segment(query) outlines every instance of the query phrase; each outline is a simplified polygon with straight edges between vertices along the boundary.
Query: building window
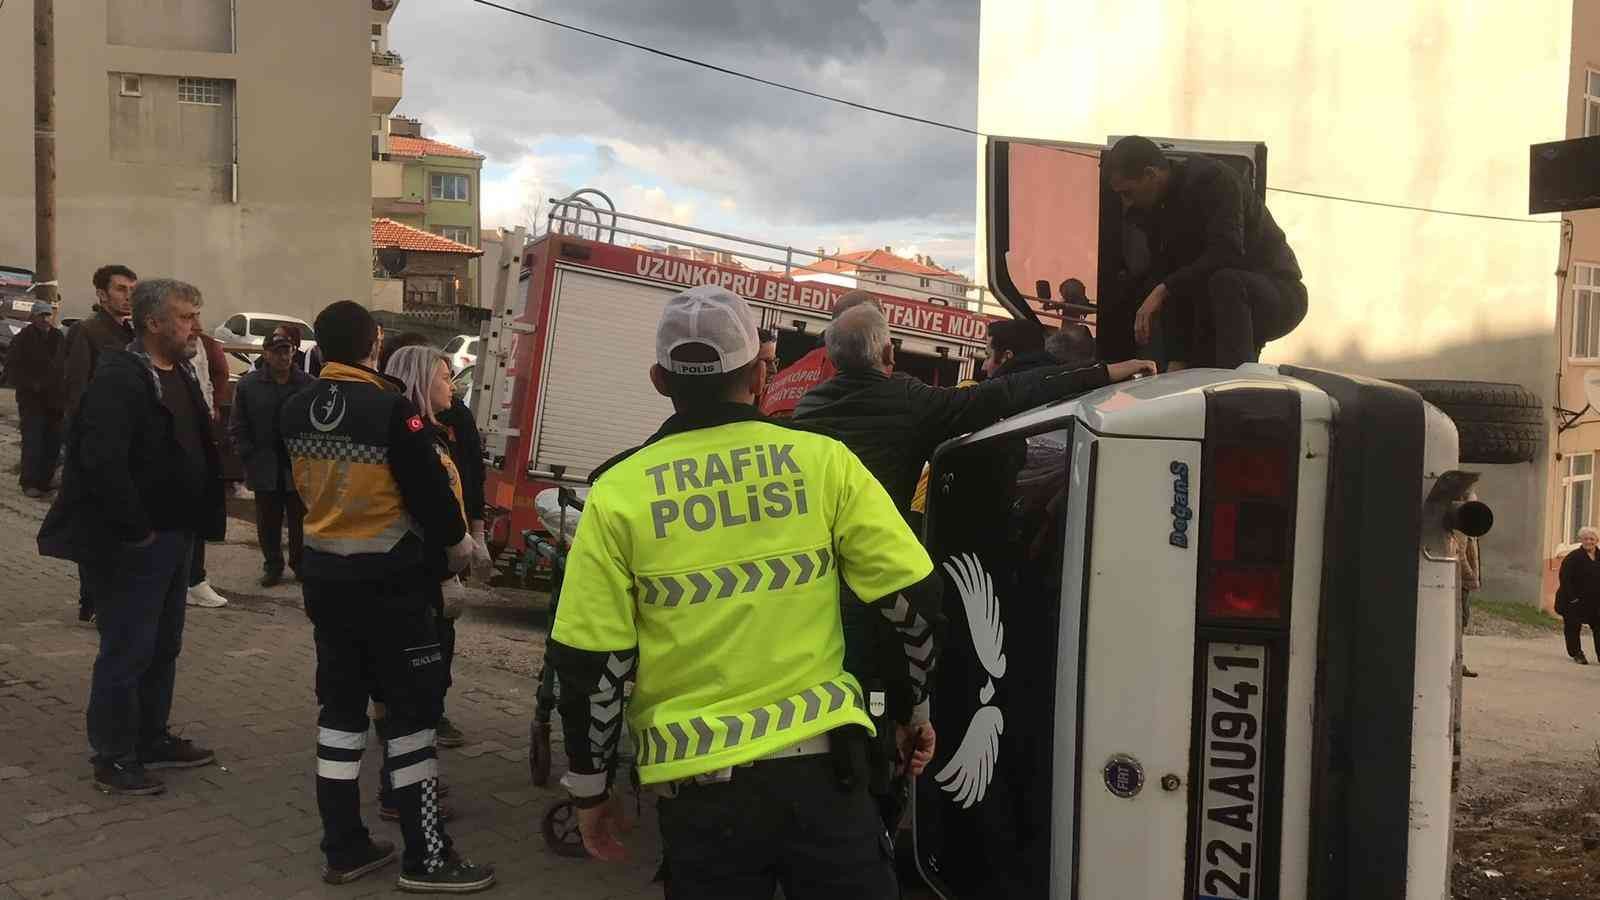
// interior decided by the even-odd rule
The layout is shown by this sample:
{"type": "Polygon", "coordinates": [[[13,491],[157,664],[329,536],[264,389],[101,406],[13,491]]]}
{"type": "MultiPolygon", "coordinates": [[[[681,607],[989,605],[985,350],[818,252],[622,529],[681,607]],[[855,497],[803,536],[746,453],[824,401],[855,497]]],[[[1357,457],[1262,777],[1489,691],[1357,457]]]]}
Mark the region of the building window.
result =
{"type": "Polygon", "coordinates": [[[929,288],[931,283],[929,278],[923,277],[919,279],[919,287],[924,288],[929,288]]]}
{"type": "Polygon", "coordinates": [[[375,54],[382,52],[383,28],[381,24],[371,24],[369,44],[371,52],[375,54]]]}
{"type": "Polygon", "coordinates": [[[1584,137],[1600,135],[1600,72],[1589,69],[1586,73],[1586,81],[1584,102],[1585,114],[1584,137]]]}
{"type": "Polygon", "coordinates": [[[1570,454],[1566,457],[1567,467],[1563,482],[1564,494],[1563,543],[1570,545],[1579,543],[1578,530],[1592,523],[1594,456],[1592,452],[1570,454]]]}
{"type": "Polygon", "coordinates": [[[439,225],[433,227],[434,233],[449,240],[462,244],[472,246],[472,241],[471,237],[472,231],[470,226],[439,225]]]}
{"type": "Polygon", "coordinates": [[[128,97],[142,97],[142,81],[141,76],[134,74],[121,74],[120,79],[119,92],[121,96],[128,97]]]}
{"type": "Polygon", "coordinates": [[[222,80],[205,78],[178,78],[178,99],[181,103],[221,106],[224,88],[222,80]]]}
{"type": "Polygon", "coordinates": [[[1569,358],[1587,360],[1600,358],[1600,266],[1589,264],[1573,264],[1571,273],[1573,282],[1573,329],[1569,358]]]}
{"type": "Polygon", "coordinates": [[[435,200],[464,201],[469,201],[469,176],[460,174],[432,173],[430,178],[431,190],[431,198],[435,200]]]}

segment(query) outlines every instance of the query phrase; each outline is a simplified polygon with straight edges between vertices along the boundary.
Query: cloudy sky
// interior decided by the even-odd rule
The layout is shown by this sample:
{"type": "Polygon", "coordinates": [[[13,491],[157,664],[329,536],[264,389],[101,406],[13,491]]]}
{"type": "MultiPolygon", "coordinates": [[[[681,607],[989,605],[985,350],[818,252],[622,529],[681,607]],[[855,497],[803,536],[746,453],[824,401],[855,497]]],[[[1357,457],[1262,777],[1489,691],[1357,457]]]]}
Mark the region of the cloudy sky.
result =
{"type": "MultiPolygon", "coordinates": [[[[427,135],[484,152],[483,225],[525,224],[537,201],[589,186],[606,191],[622,210],[808,249],[849,250],[891,245],[902,254],[926,253],[948,268],[971,271],[976,143],[970,136],[876,115],[773,89],[559,29],[464,0],[403,0],[392,22],[391,46],[406,62],[405,96],[397,112],[423,120],[427,135]]],[[[977,0],[502,0],[505,5],[815,91],[969,127],[976,117],[977,0]]]]}

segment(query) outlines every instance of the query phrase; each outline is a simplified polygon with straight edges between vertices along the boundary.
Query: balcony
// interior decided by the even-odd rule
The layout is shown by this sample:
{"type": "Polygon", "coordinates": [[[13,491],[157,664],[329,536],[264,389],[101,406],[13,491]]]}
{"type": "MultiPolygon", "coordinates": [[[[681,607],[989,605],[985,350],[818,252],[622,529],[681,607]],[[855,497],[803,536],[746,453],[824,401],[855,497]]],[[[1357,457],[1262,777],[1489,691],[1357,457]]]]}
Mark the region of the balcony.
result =
{"type": "Polygon", "coordinates": [[[387,115],[393,112],[403,95],[403,60],[399,55],[391,52],[373,52],[372,57],[372,112],[376,114],[387,115]]]}
{"type": "MultiPolygon", "coordinates": [[[[376,158],[371,162],[372,191],[371,195],[375,200],[399,198],[404,197],[403,177],[404,163],[376,158]]],[[[417,205],[420,212],[420,200],[417,205]]]]}

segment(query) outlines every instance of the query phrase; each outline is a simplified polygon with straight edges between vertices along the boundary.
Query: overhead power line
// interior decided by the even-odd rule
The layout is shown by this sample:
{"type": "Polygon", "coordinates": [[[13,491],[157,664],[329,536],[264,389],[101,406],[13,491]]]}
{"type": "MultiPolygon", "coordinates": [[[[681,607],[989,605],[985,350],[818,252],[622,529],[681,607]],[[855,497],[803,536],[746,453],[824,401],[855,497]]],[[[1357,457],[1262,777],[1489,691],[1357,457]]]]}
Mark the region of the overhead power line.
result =
{"type": "MultiPolygon", "coordinates": [[[[770,87],[871,113],[976,137],[991,138],[996,137],[975,129],[871,105],[773,80],[561,21],[489,0],[468,0],[475,4],[677,62],[770,87]]],[[[1524,224],[1558,224],[1560,219],[1538,219],[1496,215],[1366,199],[1269,186],[1265,189],[1272,192],[1339,202],[1440,215],[1524,224]]],[[[1095,154],[1057,147],[1062,152],[1098,159],[1095,154]]]]}

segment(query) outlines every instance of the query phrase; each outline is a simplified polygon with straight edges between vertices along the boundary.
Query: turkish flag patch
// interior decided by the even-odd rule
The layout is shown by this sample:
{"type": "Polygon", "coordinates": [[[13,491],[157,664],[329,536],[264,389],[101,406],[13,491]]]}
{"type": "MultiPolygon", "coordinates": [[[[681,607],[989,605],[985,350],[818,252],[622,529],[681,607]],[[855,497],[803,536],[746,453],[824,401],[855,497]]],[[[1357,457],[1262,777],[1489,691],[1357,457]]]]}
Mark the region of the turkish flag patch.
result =
{"type": "Polygon", "coordinates": [[[421,431],[423,427],[423,423],[419,415],[415,415],[407,420],[406,424],[410,431],[414,433],[421,431]]]}

